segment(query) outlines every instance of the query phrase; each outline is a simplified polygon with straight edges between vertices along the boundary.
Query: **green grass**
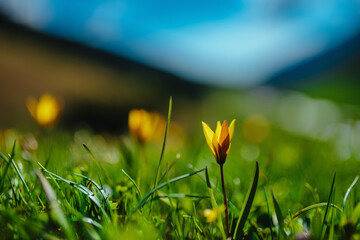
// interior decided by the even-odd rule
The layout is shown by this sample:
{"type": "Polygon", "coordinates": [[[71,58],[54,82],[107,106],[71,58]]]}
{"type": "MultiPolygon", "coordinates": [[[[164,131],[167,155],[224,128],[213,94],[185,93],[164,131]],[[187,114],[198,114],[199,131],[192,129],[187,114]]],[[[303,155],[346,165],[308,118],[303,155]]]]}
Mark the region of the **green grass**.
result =
{"type": "MultiPolygon", "coordinates": [[[[0,140],[0,236],[4,239],[224,239],[224,215],[220,210],[216,221],[209,223],[202,212],[207,209],[221,209],[223,202],[220,178],[217,164],[206,144],[201,128],[200,119],[193,118],[194,125],[199,127],[181,142],[172,140],[171,128],[166,128],[165,136],[169,133],[168,139],[140,146],[126,134],[115,136],[94,134],[86,129],[72,132],[58,130],[37,132],[30,134],[14,130],[3,131],[0,140]],[[27,143],[30,138],[35,138],[38,144],[37,149],[30,149],[27,143]]],[[[357,178],[360,167],[360,161],[354,156],[342,161],[334,152],[333,143],[293,134],[283,130],[275,124],[271,124],[271,133],[262,143],[250,143],[241,134],[241,119],[238,119],[229,155],[224,166],[225,180],[228,198],[231,236],[241,239],[305,239],[360,239],[360,193],[357,178]]],[[[168,120],[170,120],[171,104],[170,100],[168,120]]]]}

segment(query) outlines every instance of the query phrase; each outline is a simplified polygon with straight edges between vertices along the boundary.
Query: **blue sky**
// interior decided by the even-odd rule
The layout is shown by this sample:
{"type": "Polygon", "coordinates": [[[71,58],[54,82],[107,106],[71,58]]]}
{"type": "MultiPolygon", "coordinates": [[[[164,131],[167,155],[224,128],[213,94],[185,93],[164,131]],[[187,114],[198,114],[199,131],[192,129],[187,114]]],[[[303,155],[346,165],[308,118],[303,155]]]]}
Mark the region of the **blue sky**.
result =
{"type": "Polygon", "coordinates": [[[166,0],[150,1],[126,0],[122,1],[108,0],[0,0],[0,10],[15,21],[46,33],[75,41],[125,57],[194,81],[221,85],[238,86],[249,86],[263,82],[279,71],[325,52],[341,44],[360,30],[360,0],[274,0],[262,1],[258,0],[246,1],[188,1],[170,1],[166,0]]]}

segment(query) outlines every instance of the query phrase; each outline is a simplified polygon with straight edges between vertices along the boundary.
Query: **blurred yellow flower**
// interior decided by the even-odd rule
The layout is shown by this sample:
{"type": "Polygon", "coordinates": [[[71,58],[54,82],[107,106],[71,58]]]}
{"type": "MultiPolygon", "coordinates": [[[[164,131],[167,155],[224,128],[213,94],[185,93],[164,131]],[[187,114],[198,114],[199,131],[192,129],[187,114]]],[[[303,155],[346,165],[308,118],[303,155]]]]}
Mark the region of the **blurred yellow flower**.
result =
{"type": "Polygon", "coordinates": [[[210,223],[211,223],[215,222],[219,214],[221,214],[224,210],[224,206],[220,206],[215,209],[205,209],[203,213],[204,217],[205,217],[207,222],[210,223]]]}
{"type": "Polygon", "coordinates": [[[231,122],[230,127],[229,127],[226,120],[225,120],[221,126],[220,121],[217,122],[217,126],[215,132],[215,134],[208,125],[204,122],[202,122],[203,129],[204,133],[207,143],[214,155],[218,164],[223,165],[225,162],[231,145],[231,141],[233,136],[235,119],[231,122]]]}
{"type": "Polygon", "coordinates": [[[134,109],[129,112],[128,122],[130,133],[140,144],[144,144],[154,138],[157,138],[160,134],[164,132],[166,125],[164,118],[159,114],[155,112],[148,112],[142,109],[134,109]]]}
{"type": "Polygon", "coordinates": [[[39,101],[33,97],[29,97],[27,100],[26,104],[29,111],[32,116],[37,122],[40,126],[47,128],[51,127],[55,124],[58,119],[60,112],[61,108],[60,104],[56,99],[55,97],[49,94],[45,94],[40,97],[39,101]]]}
{"type": "Polygon", "coordinates": [[[217,217],[217,215],[218,215],[216,210],[210,209],[205,209],[203,213],[208,223],[212,223],[216,221],[217,217]]]}

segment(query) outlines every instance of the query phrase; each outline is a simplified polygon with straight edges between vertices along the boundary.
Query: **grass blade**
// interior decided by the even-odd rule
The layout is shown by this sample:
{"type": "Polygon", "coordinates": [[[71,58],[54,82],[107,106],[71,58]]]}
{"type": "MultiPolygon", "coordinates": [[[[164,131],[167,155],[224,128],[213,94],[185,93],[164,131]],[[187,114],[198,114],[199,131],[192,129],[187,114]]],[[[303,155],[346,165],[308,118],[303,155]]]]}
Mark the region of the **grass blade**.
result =
{"type": "Polygon", "coordinates": [[[96,164],[98,164],[97,160],[91,151],[84,142],[83,144],[82,142],[82,144],[84,148],[91,158],[96,164]]]}
{"type": "MultiPolygon", "coordinates": [[[[329,240],[333,240],[334,238],[334,219],[335,213],[333,208],[330,209],[331,213],[330,217],[331,219],[329,232],[329,236],[328,238],[329,240]]],[[[333,204],[334,204],[335,200],[335,189],[334,192],[332,196],[332,199],[330,205],[333,204]]]]}
{"type": "Polygon", "coordinates": [[[91,179],[83,175],[75,173],[71,173],[77,176],[85,179],[90,182],[99,190],[101,194],[104,199],[107,199],[106,193],[103,188],[94,181],[91,179]]]}
{"type": "Polygon", "coordinates": [[[89,155],[90,157],[93,161],[98,169],[100,169],[102,173],[105,177],[108,183],[109,181],[110,183],[110,179],[106,172],[98,161],[95,157],[94,155],[85,143],[82,143],[83,146],[86,151],[89,155]]]}
{"type": "MultiPolygon", "coordinates": [[[[157,169],[154,182],[154,189],[158,188],[157,187],[159,174],[160,172],[160,168],[163,157],[165,151],[167,136],[170,122],[171,118],[172,106],[172,98],[170,95],[169,103],[168,114],[166,126],[163,142],[162,148],[159,161],[157,168],[157,169]]],[[[150,214],[152,207],[152,200],[150,204],[149,214],[150,214]]]]}
{"type": "Polygon", "coordinates": [[[164,198],[186,198],[201,199],[210,198],[207,196],[195,195],[180,193],[171,193],[173,194],[161,195],[157,196],[147,200],[146,203],[148,203],[148,202],[164,198]]]}
{"type": "Polygon", "coordinates": [[[26,190],[31,197],[31,192],[22,174],[16,164],[12,158],[10,159],[9,159],[18,175],[20,178],[26,190]]]}
{"type": "Polygon", "coordinates": [[[138,186],[134,180],[134,179],[130,177],[124,169],[121,169],[123,173],[124,173],[127,178],[128,176],[128,179],[132,182],[136,189],[139,197],[141,200],[142,196],[140,190],[138,186]]]}
{"type": "Polygon", "coordinates": [[[331,204],[331,198],[334,190],[334,186],[336,177],[336,173],[335,171],[331,187],[329,196],[323,220],[321,230],[321,235],[320,239],[323,239],[324,236],[326,231],[326,228],[324,228],[324,225],[327,224],[326,221],[327,215],[329,208],[329,207],[331,204]]]}
{"type": "Polygon", "coordinates": [[[272,240],[274,239],[272,227],[272,223],[270,211],[270,207],[269,205],[268,198],[265,186],[264,188],[264,193],[267,206],[268,215],[270,227],[271,237],[272,240]]]}
{"type": "Polygon", "coordinates": [[[284,219],[282,214],[281,209],[273,192],[274,191],[271,191],[274,207],[276,216],[278,221],[279,231],[278,235],[278,239],[280,239],[281,235],[287,236],[286,235],[284,231],[284,219]]]}
{"type": "Polygon", "coordinates": [[[83,178],[90,182],[98,189],[102,196],[105,202],[105,203],[109,210],[110,216],[113,217],[113,212],[111,206],[111,205],[106,194],[106,193],[103,188],[94,181],[91,179],[83,175],[75,173],[72,173],[75,175],[83,178]]]}
{"type": "Polygon", "coordinates": [[[90,224],[100,229],[103,229],[103,226],[99,223],[92,219],[88,217],[82,217],[81,220],[82,222],[90,224]]]}
{"type": "MultiPolygon", "coordinates": [[[[323,207],[327,206],[327,203],[323,202],[325,203],[317,203],[306,207],[298,211],[293,215],[293,219],[311,210],[316,208],[323,207]]],[[[330,204],[330,206],[341,212],[342,212],[341,208],[337,206],[334,204],[330,204]]]]}
{"type": "Polygon", "coordinates": [[[46,169],[38,162],[38,163],[42,170],[50,175],[56,179],[68,184],[69,185],[78,190],[89,197],[90,200],[100,209],[104,216],[107,221],[110,222],[109,216],[107,214],[105,210],[102,206],[100,201],[93,192],[83,185],[69,180],[63,178],[53,173],[46,169]]]}
{"type": "Polygon", "coordinates": [[[6,157],[0,152],[0,157],[3,158],[3,159],[6,164],[5,170],[4,171],[1,177],[0,182],[0,190],[4,189],[3,188],[4,182],[4,180],[7,174],[8,170],[10,167],[10,163],[6,157]]]}
{"type": "Polygon", "coordinates": [[[53,212],[53,217],[56,217],[56,219],[60,226],[63,228],[68,239],[74,239],[74,236],[66,218],[59,204],[55,193],[53,189],[50,184],[41,172],[36,169],[35,172],[41,184],[50,203],[50,207],[52,212],[53,212]]]}
{"type": "Polygon", "coordinates": [[[288,211],[290,219],[289,218],[290,223],[287,224],[290,225],[291,229],[290,236],[293,237],[294,237],[296,233],[294,224],[293,219],[292,212],[291,214],[290,208],[288,211]]]}
{"type": "Polygon", "coordinates": [[[357,182],[359,178],[359,176],[356,176],[356,177],[348,189],[346,193],[344,198],[343,203],[342,209],[344,210],[345,209],[345,205],[349,196],[350,193],[354,186],[357,182]]]}
{"type": "Polygon", "coordinates": [[[168,185],[168,184],[176,182],[181,180],[192,176],[201,172],[205,170],[207,168],[204,168],[195,172],[190,173],[173,178],[168,181],[158,185],[157,187],[153,189],[143,198],[141,200],[137,205],[133,211],[132,213],[133,213],[138,209],[144,205],[149,197],[153,195],[156,191],[168,185]]]}
{"type": "MultiPolygon", "coordinates": [[[[302,209],[297,212],[292,216],[293,218],[293,219],[313,209],[315,209],[321,207],[327,206],[328,203],[326,202],[322,202],[324,203],[319,203],[311,205],[302,209]]],[[[330,206],[341,212],[343,212],[342,209],[334,204],[330,204],[330,206]]]]}
{"type": "Polygon", "coordinates": [[[169,171],[173,168],[176,163],[180,158],[181,157],[176,156],[176,157],[170,164],[159,179],[159,182],[163,180],[169,171]]]}
{"type": "Polygon", "coordinates": [[[242,207],[238,221],[234,232],[233,237],[235,240],[238,236],[237,235],[238,230],[240,235],[241,235],[250,211],[256,192],[258,181],[259,173],[259,169],[258,162],[256,162],[255,171],[253,178],[253,179],[250,185],[245,199],[242,207]]]}
{"type": "Polygon", "coordinates": [[[31,191],[30,190],[22,174],[16,164],[14,160],[13,160],[15,153],[16,140],[15,140],[13,145],[11,154],[9,155],[9,159],[4,155],[1,153],[0,152],[0,157],[5,161],[12,164],[16,172],[24,186],[25,190],[26,190],[30,197],[32,197],[31,191]]]}
{"type": "Polygon", "coordinates": [[[164,138],[161,152],[159,162],[156,173],[154,184],[154,188],[156,189],[158,182],[158,177],[160,169],[161,164],[165,150],[166,143],[169,126],[171,118],[172,106],[172,97],[170,97],[169,103],[168,114],[166,126],[164,138]]]}

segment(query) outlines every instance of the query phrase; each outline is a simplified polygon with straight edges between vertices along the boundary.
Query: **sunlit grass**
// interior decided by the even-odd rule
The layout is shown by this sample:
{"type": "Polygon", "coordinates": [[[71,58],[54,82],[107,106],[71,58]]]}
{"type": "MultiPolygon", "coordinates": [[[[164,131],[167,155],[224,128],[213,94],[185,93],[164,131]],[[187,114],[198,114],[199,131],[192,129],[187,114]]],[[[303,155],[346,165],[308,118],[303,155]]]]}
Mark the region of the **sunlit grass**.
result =
{"type": "Polygon", "coordinates": [[[331,142],[296,135],[271,124],[264,116],[255,115],[232,123],[229,128],[225,123],[213,134],[217,138],[201,134],[201,121],[206,119],[191,119],[198,128],[198,136],[193,138],[177,138],[179,131],[170,125],[172,103],[170,99],[168,117],[149,118],[148,111],[138,110],[129,114],[129,134],[115,136],[94,134],[87,130],[72,132],[53,130],[29,133],[24,133],[18,130],[5,130],[0,133],[0,235],[5,239],[204,239],[225,239],[227,235],[239,239],[360,239],[360,200],[357,178],[360,167],[359,159],[354,157],[345,161],[338,158],[331,142]],[[152,120],[164,125],[159,127],[163,139],[155,138],[152,120]],[[226,184],[227,208],[224,204],[222,184],[226,184]],[[223,170],[225,178],[221,181],[218,164],[225,166],[223,170]],[[229,231],[223,214],[228,207],[229,231]]]}

